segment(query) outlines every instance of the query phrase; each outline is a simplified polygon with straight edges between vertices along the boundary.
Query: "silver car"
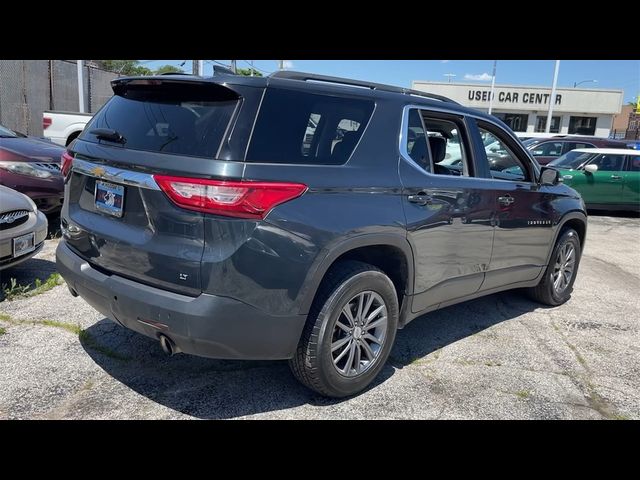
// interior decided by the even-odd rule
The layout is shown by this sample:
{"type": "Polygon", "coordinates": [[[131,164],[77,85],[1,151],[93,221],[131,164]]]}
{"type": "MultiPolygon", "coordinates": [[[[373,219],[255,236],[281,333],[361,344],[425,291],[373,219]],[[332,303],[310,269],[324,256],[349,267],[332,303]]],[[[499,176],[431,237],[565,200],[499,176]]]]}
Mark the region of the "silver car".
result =
{"type": "Polygon", "coordinates": [[[47,236],[48,222],[46,217],[42,212],[38,211],[34,202],[24,194],[0,185],[0,270],[6,269],[32,257],[41,249],[47,236]]]}

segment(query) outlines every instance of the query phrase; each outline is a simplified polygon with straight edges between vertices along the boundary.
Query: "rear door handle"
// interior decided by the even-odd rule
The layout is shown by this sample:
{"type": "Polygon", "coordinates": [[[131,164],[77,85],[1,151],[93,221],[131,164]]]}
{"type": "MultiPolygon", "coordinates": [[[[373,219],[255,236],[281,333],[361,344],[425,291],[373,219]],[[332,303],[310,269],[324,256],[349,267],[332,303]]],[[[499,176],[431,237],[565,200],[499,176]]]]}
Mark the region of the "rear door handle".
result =
{"type": "Polygon", "coordinates": [[[503,206],[508,206],[512,205],[515,201],[515,199],[511,196],[507,194],[508,195],[501,196],[497,199],[499,204],[503,206]]]}
{"type": "Polygon", "coordinates": [[[621,176],[615,175],[611,175],[610,179],[611,178],[613,180],[621,180],[622,178],[621,176]]]}
{"type": "Polygon", "coordinates": [[[422,193],[414,195],[409,195],[408,197],[408,201],[415,204],[423,206],[428,204],[431,203],[431,198],[429,195],[422,193]]]}

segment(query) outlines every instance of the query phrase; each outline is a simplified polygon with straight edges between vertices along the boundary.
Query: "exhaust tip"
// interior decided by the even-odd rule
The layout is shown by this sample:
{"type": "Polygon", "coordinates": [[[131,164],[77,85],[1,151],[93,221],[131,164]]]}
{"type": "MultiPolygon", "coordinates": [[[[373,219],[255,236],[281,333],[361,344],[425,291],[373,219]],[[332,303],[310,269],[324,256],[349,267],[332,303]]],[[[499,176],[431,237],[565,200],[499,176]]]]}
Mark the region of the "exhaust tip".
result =
{"type": "Polygon", "coordinates": [[[180,352],[180,350],[170,338],[165,335],[161,334],[159,336],[160,345],[163,351],[169,356],[173,355],[180,352]]]}

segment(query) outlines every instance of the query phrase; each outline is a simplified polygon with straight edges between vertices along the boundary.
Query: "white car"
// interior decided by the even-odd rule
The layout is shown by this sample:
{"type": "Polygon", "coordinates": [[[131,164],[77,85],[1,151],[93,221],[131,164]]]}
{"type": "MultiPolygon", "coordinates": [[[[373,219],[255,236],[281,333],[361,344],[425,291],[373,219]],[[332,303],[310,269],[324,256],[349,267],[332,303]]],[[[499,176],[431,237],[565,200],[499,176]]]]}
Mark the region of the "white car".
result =
{"type": "Polygon", "coordinates": [[[68,146],[82,131],[93,115],[89,113],[68,112],[54,111],[44,111],[42,124],[43,126],[44,137],[49,139],[54,143],[64,146],[68,146]]]}

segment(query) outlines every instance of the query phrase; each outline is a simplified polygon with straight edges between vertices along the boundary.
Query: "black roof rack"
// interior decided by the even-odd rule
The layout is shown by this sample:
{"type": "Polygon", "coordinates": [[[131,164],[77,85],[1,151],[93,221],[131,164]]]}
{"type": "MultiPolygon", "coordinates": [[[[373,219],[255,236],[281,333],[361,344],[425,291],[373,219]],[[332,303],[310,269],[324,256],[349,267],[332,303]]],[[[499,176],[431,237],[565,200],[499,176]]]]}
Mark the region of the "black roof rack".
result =
{"type": "Polygon", "coordinates": [[[323,75],[301,72],[280,70],[271,74],[270,77],[305,81],[310,81],[323,82],[357,87],[388,92],[398,93],[423,97],[449,103],[458,104],[458,103],[448,98],[443,96],[415,90],[399,87],[376,83],[323,75]]]}

